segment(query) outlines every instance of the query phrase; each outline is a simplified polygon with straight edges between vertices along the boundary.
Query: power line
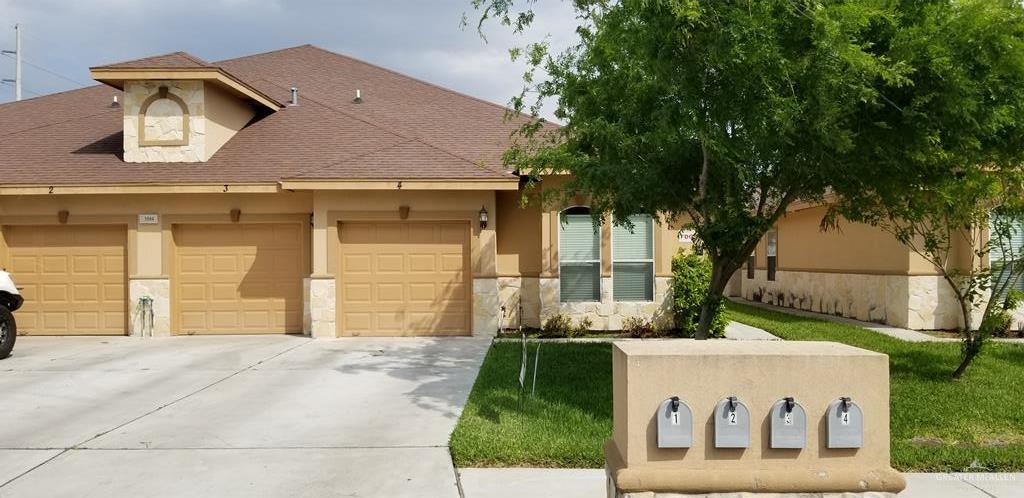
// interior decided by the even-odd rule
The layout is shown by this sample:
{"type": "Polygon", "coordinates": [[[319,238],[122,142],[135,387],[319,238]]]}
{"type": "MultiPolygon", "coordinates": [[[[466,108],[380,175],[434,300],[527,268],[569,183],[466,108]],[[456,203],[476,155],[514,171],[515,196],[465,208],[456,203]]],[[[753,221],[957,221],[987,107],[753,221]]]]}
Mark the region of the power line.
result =
{"type": "MultiPolygon", "coordinates": [[[[22,89],[25,92],[33,95],[37,97],[41,97],[44,96],[44,95],[31,90],[23,86],[22,89]]],[[[8,85],[14,87],[16,86],[14,82],[9,81],[5,80],[1,80],[0,83],[8,85]]]]}
{"type": "MultiPolygon", "coordinates": [[[[22,63],[26,64],[36,69],[40,70],[49,74],[57,77],[80,86],[90,86],[90,84],[81,82],[48,69],[44,67],[40,66],[22,58],[22,63]]],[[[4,53],[3,55],[9,58],[14,58],[9,54],[4,53]]]]}

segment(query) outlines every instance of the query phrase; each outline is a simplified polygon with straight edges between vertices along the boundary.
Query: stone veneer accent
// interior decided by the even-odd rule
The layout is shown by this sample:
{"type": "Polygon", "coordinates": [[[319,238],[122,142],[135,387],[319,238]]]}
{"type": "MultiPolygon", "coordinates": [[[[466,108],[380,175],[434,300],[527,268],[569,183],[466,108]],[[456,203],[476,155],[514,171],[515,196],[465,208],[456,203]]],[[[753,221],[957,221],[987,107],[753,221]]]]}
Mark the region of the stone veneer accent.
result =
{"type": "Polygon", "coordinates": [[[136,279],[129,279],[129,314],[130,336],[143,337],[143,330],[144,326],[142,312],[140,308],[140,299],[145,296],[151,297],[153,301],[153,326],[151,331],[147,331],[145,336],[162,337],[170,336],[170,280],[166,278],[144,278],[136,279]]]}
{"type": "MultiPolygon", "coordinates": [[[[941,276],[909,276],[908,281],[908,297],[907,301],[908,315],[907,328],[923,330],[948,329],[958,328],[961,324],[962,313],[951,287],[941,276]]],[[[972,317],[975,327],[979,326],[983,309],[977,309],[972,317]]]]}
{"type": "MultiPolygon", "coordinates": [[[[745,269],[739,271],[742,282],[742,297],[748,300],[792,308],[840,316],[906,328],[924,330],[957,328],[960,323],[959,307],[948,284],[939,276],[881,275],[792,271],[778,270],[775,281],[767,281],[766,270],[755,270],[755,279],[747,279],[745,269]]],[[[980,312],[974,317],[980,321],[980,312]]]]}
{"type": "Polygon", "coordinates": [[[612,296],[612,277],[602,277],[601,282],[600,302],[586,302],[564,303],[560,302],[560,283],[558,278],[540,278],[540,287],[541,323],[558,313],[569,316],[574,322],[587,318],[591,319],[591,330],[613,331],[622,330],[625,320],[630,317],[639,317],[651,320],[659,327],[667,328],[672,326],[672,297],[670,277],[655,277],[655,299],[650,302],[615,302],[612,296]]]}
{"type": "Polygon", "coordinates": [[[496,335],[500,320],[499,285],[497,278],[473,278],[473,307],[472,320],[473,324],[472,335],[486,337],[496,335]]]}
{"type": "Polygon", "coordinates": [[[336,315],[337,317],[336,284],[334,277],[304,278],[304,302],[303,321],[304,333],[314,338],[332,338],[337,337],[336,315]]]}
{"type": "Polygon", "coordinates": [[[777,271],[776,281],[768,281],[766,270],[755,270],[755,279],[747,279],[745,270],[741,269],[742,285],[742,297],[748,300],[815,312],[835,315],[903,327],[907,326],[907,315],[908,277],[896,275],[877,275],[833,273],[777,271]]]}
{"type": "MultiPolygon", "coordinates": [[[[949,330],[958,328],[961,323],[961,314],[958,303],[948,283],[940,276],[878,275],[839,273],[778,271],[774,282],[766,281],[766,270],[755,270],[755,279],[747,279],[745,269],[736,272],[742,283],[742,297],[748,300],[797,309],[841,316],[917,330],[949,330]]],[[[1024,305],[1012,313],[1014,330],[1024,329],[1024,305]]],[[[984,302],[974,310],[973,319],[975,327],[979,326],[984,309],[984,302]]]]}
{"type": "MultiPolygon", "coordinates": [[[[205,108],[204,83],[200,81],[130,81],[125,83],[123,105],[123,145],[125,162],[200,162],[206,159],[205,142],[205,108]],[[145,100],[151,96],[157,94],[160,86],[167,86],[168,92],[183,100],[188,108],[189,114],[189,135],[187,144],[179,146],[151,146],[139,147],[139,123],[141,107],[145,100]]],[[[180,139],[183,133],[182,120],[178,104],[160,98],[151,105],[145,121],[146,139],[180,139]]]]}
{"type": "Polygon", "coordinates": [[[520,326],[532,328],[539,328],[541,324],[540,313],[541,308],[540,295],[540,279],[536,277],[498,277],[499,295],[499,309],[504,306],[505,310],[500,326],[504,328],[516,328],[520,326]],[[520,306],[522,306],[522,316],[520,316],[520,306]]]}

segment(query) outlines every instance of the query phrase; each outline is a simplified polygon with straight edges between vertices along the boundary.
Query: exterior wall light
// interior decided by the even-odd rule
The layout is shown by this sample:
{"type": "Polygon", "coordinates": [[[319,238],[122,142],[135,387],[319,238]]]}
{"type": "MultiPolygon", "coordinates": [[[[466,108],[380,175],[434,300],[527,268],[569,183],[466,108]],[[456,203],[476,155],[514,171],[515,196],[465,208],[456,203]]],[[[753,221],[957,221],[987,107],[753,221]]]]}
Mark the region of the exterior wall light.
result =
{"type": "Polygon", "coordinates": [[[487,211],[485,206],[483,206],[479,212],[479,218],[480,228],[483,229],[487,228],[489,219],[488,211],[487,211]]]}

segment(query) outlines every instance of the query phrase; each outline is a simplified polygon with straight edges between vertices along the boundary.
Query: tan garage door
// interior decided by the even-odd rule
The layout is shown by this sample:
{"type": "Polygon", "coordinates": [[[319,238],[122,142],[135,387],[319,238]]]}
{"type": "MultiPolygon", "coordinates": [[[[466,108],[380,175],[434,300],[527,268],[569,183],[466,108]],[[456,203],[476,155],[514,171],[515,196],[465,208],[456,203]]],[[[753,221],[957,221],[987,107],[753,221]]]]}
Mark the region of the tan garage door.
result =
{"type": "Polygon", "coordinates": [[[127,298],[126,287],[126,228],[122,226],[9,226],[3,231],[9,250],[9,268],[17,285],[22,288],[25,304],[16,314],[19,332],[34,335],[124,335],[126,331],[127,298]]]}
{"type": "Polygon", "coordinates": [[[471,305],[469,224],[457,222],[343,223],[340,228],[339,329],[343,335],[399,336],[404,335],[466,335],[470,333],[471,305]]]}
{"type": "Polygon", "coordinates": [[[238,224],[174,225],[173,233],[175,247],[173,282],[174,320],[172,331],[184,334],[225,334],[294,333],[302,331],[302,281],[307,272],[305,244],[301,225],[297,223],[284,224],[238,224]]]}

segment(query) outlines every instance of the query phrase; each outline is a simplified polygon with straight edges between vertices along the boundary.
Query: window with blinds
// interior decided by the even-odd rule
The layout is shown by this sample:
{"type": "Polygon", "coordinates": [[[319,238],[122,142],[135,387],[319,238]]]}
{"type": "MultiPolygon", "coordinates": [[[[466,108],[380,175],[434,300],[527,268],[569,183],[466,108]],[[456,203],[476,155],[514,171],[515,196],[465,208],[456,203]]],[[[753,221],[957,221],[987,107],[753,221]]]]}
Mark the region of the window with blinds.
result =
{"type": "MultiPolygon", "coordinates": [[[[1024,225],[1017,221],[1012,226],[1008,239],[1003,241],[992,240],[989,255],[992,271],[992,275],[997,288],[1001,287],[1009,277],[1010,270],[1014,264],[1024,264],[1024,256],[1021,252],[1024,247],[1024,225]]],[[[1007,291],[1015,289],[1024,292],[1024,279],[1020,279],[1007,291]]],[[[993,219],[990,225],[990,235],[996,237],[994,225],[997,220],[993,219]]],[[[1004,218],[999,221],[1008,221],[1004,218]]],[[[1004,294],[999,298],[1005,298],[1004,294]]]]}
{"type": "Polygon", "coordinates": [[[568,209],[562,216],[559,232],[559,263],[560,293],[562,302],[584,302],[600,300],[600,228],[594,221],[588,208],[576,207],[568,209]]]}
{"type": "Polygon", "coordinates": [[[629,218],[632,228],[615,224],[612,229],[612,266],[613,298],[617,301],[653,301],[654,287],[654,247],[653,219],[647,215],[634,215],[629,218]]]}

